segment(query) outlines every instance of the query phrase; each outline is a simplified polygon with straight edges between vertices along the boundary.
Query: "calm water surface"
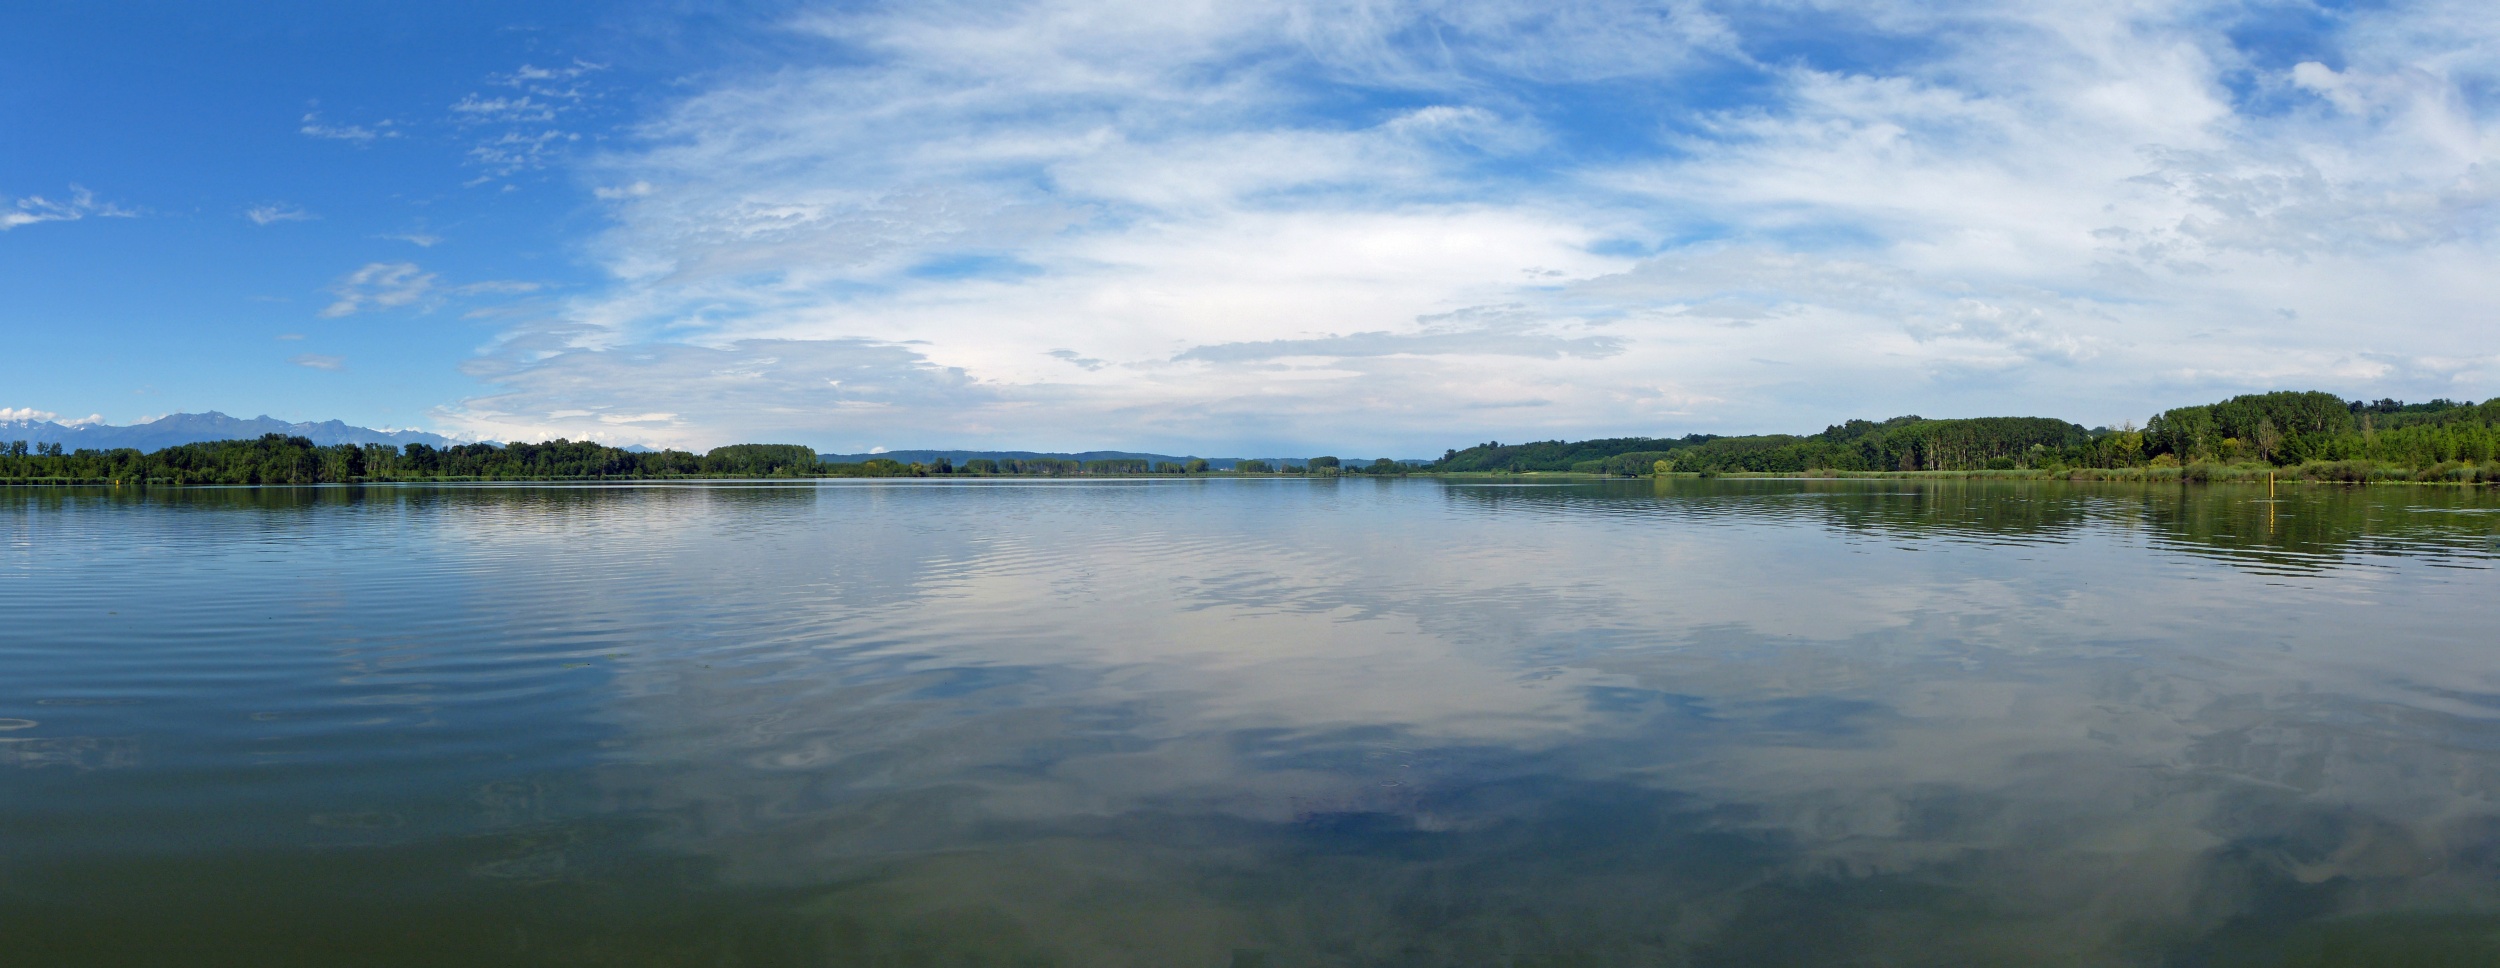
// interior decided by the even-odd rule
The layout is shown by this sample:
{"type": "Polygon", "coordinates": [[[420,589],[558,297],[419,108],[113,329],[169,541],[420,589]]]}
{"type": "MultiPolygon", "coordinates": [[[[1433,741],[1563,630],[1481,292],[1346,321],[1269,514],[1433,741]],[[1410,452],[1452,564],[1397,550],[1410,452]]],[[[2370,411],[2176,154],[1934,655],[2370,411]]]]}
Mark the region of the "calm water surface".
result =
{"type": "Polygon", "coordinates": [[[1266,480],[184,490],[0,489],[0,953],[8,965],[2056,965],[2493,964],[2500,937],[2500,497],[2468,490],[1864,482],[1692,481],[1544,486],[1266,480]]]}

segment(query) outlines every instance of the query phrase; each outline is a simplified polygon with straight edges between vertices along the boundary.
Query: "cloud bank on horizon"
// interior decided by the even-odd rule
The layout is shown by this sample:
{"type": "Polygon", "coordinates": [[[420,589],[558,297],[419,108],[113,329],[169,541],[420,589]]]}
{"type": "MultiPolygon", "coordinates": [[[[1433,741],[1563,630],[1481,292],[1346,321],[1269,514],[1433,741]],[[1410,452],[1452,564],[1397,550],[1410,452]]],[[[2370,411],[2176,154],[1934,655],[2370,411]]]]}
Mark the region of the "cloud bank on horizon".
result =
{"type": "MultiPolygon", "coordinates": [[[[604,54],[506,74],[452,105],[473,132],[472,181],[558,170],[598,217],[566,241],[597,277],[484,311],[462,370],[477,388],[434,412],[441,428],[477,437],[690,445],[785,438],[839,450],[917,446],[1429,453],[1481,439],[1811,429],[1848,416],[2035,414],[2114,422],[2235,392],[2283,388],[2478,398],[2500,392],[2492,234],[2500,208],[2500,22],[2483,3],[1717,3],[1037,2],[802,7],[776,15],[735,59],[648,86],[606,136],[555,129],[633,66],[604,54]]],[[[394,254],[333,266],[324,318],[430,312],[452,293],[506,294],[394,254]]],[[[303,120],[308,139],[383,145],[406,127],[303,120]]],[[[19,221],[72,217],[60,202],[18,201],[19,221]]],[[[300,367],[366,370],[383,362],[313,354],[300,367]]],[[[305,208],[271,205],[254,222],[311,218],[305,208]]]]}

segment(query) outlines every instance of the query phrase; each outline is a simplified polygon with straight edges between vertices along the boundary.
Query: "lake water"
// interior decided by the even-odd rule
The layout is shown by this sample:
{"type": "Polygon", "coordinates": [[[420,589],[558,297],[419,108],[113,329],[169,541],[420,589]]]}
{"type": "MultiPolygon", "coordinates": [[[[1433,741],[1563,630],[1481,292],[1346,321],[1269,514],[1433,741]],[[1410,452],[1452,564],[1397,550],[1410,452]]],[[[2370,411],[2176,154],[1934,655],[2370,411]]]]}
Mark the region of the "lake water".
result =
{"type": "Polygon", "coordinates": [[[1129,480],[177,490],[0,489],[0,953],[8,965],[1987,965],[2492,964],[2500,944],[2500,495],[2457,489],[1684,480],[1544,485],[1354,480],[1129,480]]]}

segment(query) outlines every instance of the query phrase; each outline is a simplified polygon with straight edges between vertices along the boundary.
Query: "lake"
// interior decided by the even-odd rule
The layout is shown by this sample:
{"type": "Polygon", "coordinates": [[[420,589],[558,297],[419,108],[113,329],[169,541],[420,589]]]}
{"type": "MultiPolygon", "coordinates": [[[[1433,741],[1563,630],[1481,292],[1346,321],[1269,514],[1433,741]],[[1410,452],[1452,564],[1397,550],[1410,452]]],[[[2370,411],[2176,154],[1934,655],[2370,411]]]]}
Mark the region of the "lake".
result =
{"type": "Polygon", "coordinates": [[[1416,480],[1217,479],[0,491],[0,960],[13,965],[2026,965],[2493,964],[2500,951],[2500,496],[2468,489],[1735,480],[1509,483],[1416,480]]]}

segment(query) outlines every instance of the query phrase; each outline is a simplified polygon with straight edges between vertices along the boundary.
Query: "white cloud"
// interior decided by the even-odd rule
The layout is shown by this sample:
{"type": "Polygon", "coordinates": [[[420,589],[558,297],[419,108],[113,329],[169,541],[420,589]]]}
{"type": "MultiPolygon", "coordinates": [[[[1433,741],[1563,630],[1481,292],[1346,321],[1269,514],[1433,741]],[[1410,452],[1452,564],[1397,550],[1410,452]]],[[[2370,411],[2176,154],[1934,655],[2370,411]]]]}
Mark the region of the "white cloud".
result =
{"type": "Polygon", "coordinates": [[[576,59],[563,67],[545,68],[525,64],[508,74],[489,77],[489,82],[500,86],[520,89],[541,97],[566,101],[580,101],[587,95],[578,82],[579,78],[607,69],[606,65],[576,59]]]}
{"type": "Polygon", "coordinates": [[[422,232],[410,232],[408,233],[382,235],[377,237],[385,240],[404,241],[422,248],[429,248],[440,243],[445,240],[440,236],[422,232]]]}
{"type": "Polygon", "coordinates": [[[2352,79],[2319,62],[2309,61],[2296,64],[2291,73],[2293,85],[2321,96],[2348,112],[2361,113],[2367,109],[2367,101],[2353,89],[2352,79]]]}
{"type": "Polygon", "coordinates": [[[336,125],[322,121],[318,112],[307,112],[299,120],[299,132],[305,136],[326,140],[344,141],[364,145],[380,139],[397,138],[401,136],[394,121],[384,119],[370,127],[352,124],[336,125]]]}
{"type": "Polygon", "coordinates": [[[312,369],[334,372],[344,369],[345,361],[343,357],[333,355],[306,353],[289,358],[289,362],[295,365],[312,369]]]}
{"type": "MultiPolygon", "coordinates": [[[[430,311],[448,302],[466,298],[527,295],[545,289],[544,283],[525,280],[490,280],[461,284],[445,284],[437,273],[427,272],[412,262],[373,262],[342,277],[330,290],[334,300],[319,313],[326,318],[338,318],[365,312],[415,306],[430,311]]],[[[511,307],[491,304],[466,314],[471,318],[507,313],[511,307]]]]}
{"type": "MultiPolygon", "coordinates": [[[[454,414],[490,437],[521,427],[596,429],[598,414],[671,412],[636,426],[654,442],[715,443],[772,429],[822,441],[1222,447],[1306,442],[1421,454],[1462,438],[1811,428],[1841,417],[2032,412],[2111,422],[2224,392],[2290,386],[2400,395],[2500,393],[2500,367],[2473,351],[2500,290],[2490,266],[2500,141],[2487,91],[2500,69],[2500,31],[2471,4],[2410,3],[2351,12],[2331,39],[2338,56],[2277,67],[2231,41],[2238,20],[2268,12],[2202,5],[1869,4],[1815,11],[1828,52],[1798,52],[1757,7],[1412,3],[1279,5],[1032,2],[828,12],[795,21],[841,56],[723,76],[654,115],[631,144],[586,162],[582,174],[616,221],[595,249],[614,281],[508,333],[477,374],[501,389],[454,414]],[[861,353],[947,381],[896,381],[870,405],[840,394],[861,353]]],[[[547,132],[520,126],[476,162],[490,171],[552,163],[547,132]]],[[[516,104],[567,103],[531,88],[516,104]]]]}
{"type": "Polygon", "coordinates": [[[104,423],[104,417],[99,413],[64,419],[56,412],[22,408],[0,408],[0,424],[33,423],[52,423],[69,429],[104,423]]]}
{"type": "Polygon", "coordinates": [[[321,312],[322,317],[335,318],[370,310],[397,308],[417,303],[434,291],[437,275],[423,272],[415,263],[377,263],[368,264],[343,278],[331,289],[336,300],[321,312]]]}
{"type": "Polygon", "coordinates": [[[1625,341],[1609,335],[1565,335],[1549,331],[1552,320],[1515,306],[1473,308],[1417,319],[1415,330],[1402,332],[1380,331],[1318,337],[1201,344],[1176,355],[1176,360],[1218,363],[1268,363],[1300,359],[1340,361],[1355,358],[1455,356],[1504,356],[1555,359],[1566,357],[1602,358],[1622,353],[1625,341]]]}
{"type": "Polygon", "coordinates": [[[482,98],[474,93],[451,105],[455,116],[474,123],[504,123],[547,122],[555,120],[555,107],[545,102],[535,101],[527,96],[482,98]]]}
{"type": "Polygon", "coordinates": [[[555,130],[508,131],[473,146],[467,154],[471,162],[489,173],[473,184],[508,176],[523,171],[545,168],[555,152],[567,144],[581,140],[578,133],[555,130]]]}
{"type": "Polygon", "coordinates": [[[578,112],[594,95],[581,78],[606,69],[603,65],[577,60],[561,68],[543,68],[525,64],[509,74],[490,75],[487,82],[514,93],[483,94],[471,92],[449,106],[453,122],[465,127],[489,129],[495,133],[475,143],[468,153],[470,163],[484,172],[467,184],[474,186],[548,167],[567,146],[581,141],[581,133],[555,126],[565,116],[578,112]]]}
{"type": "Polygon", "coordinates": [[[717,348],[664,345],[613,351],[564,347],[558,340],[526,340],[504,344],[496,354],[472,362],[470,374],[505,387],[502,394],[470,400],[445,416],[505,439],[598,439],[629,443],[666,442],[720,430],[715,423],[620,400],[611,393],[615,380],[650,380],[646,401],[664,400],[679,410],[712,415],[731,410],[744,413],[756,433],[805,428],[824,412],[843,412],[906,419],[933,400],[965,408],[991,405],[990,394],[956,369],[934,366],[911,347],[863,341],[801,341],[745,340],[717,348]]]}
{"type": "Polygon", "coordinates": [[[9,208],[0,209],[0,231],[46,222],[79,220],[88,217],[135,217],[137,212],[106,202],[99,202],[89,190],[73,184],[67,198],[59,199],[36,195],[19,197],[9,208]]]}
{"type": "Polygon", "coordinates": [[[264,226],[281,222],[314,220],[317,216],[298,207],[282,203],[270,203],[247,208],[243,216],[257,225],[264,226]]]}

